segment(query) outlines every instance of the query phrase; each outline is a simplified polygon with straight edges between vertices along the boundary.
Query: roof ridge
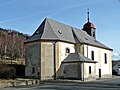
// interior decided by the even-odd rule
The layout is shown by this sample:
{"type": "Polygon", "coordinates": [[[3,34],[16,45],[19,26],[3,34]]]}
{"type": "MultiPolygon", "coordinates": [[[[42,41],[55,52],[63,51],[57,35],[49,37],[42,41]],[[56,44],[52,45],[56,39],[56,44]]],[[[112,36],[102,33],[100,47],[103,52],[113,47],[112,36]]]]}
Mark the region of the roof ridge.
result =
{"type": "Polygon", "coordinates": [[[81,58],[80,53],[77,52],[80,59],[82,59],[82,62],[84,62],[83,58],[81,58]]]}
{"type": "MultiPolygon", "coordinates": [[[[82,38],[81,40],[80,38],[78,39],[78,37],[75,33],[73,28],[75,27],[71,27],[73,33],[73,37],[75,34],[75,37],[77,37],[77,40],[80,42],[79,39],[82,41],[83,42],[82,38]]],[[[75,39],[75,38],[74,38],[74,39],[75,39]]]]}
{"type": "MultiPolygon", "coordinates": [[[[62,24],[66,26],[70,27],[72,26],[61,21],[58,21],[54,19],[49,18],[45,18],[48,20],[49,22],[49,20],[54,21],[58,23],[62,24]]],[[[75,27],[74,26],[74,28],[75,28],[75,27]]]]}
{"type": "Polygon", "coordinates": [[[46,20],[50,26],[50,27],[55,35],[56,35],[57,38],[59,39],[59,38],[54,31],[49,22],[50,19],[48,18],[46,18],[46,20]],[[49,19],[49,20],[48,21],[48,19],[49,19]]]}

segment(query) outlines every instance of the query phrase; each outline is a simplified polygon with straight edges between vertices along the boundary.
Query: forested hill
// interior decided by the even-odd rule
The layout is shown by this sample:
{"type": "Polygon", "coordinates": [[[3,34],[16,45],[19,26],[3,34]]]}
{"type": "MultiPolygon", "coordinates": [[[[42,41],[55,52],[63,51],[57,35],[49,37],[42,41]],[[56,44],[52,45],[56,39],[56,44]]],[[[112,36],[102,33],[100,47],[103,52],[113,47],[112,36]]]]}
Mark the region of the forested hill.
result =
{"type": "Polygon", "coordinates": [[[10,59],[14,60],[19,59],[24,59],[25,52],[24,47],[24,42],[27,38],[31,37],[29,35],[21,33],[17,31],[13,30],[0,28],[0,59],[10,59]]]}

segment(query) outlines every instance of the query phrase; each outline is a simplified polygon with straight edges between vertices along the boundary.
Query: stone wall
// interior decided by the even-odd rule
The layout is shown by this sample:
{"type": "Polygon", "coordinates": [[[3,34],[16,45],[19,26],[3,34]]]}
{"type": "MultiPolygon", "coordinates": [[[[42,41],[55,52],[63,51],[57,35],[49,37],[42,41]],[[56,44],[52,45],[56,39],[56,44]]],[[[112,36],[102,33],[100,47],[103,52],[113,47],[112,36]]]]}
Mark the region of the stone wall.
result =
{"type": "Polygon", "coordinates": [[[36,77],[39,71],[40,74],[40,42],[35,42],[33,43],[32,43],[26,46],[26,62],[25,71],[25,75],[31,77],[29,76],[33,77],[36,77]]]}
{"type": "Polygon", "coordinates": [[[53,79],[54,71],[54,52],[53,43],[51,42],[41,42],[41,80],[48,79],[53,79]]]}
{"type": "Polygon", "coordinates": [[[77,63],[64,63],[63,66],[63,71],[62,69],[63,77],[66,78],[74,78],[72,79],[76,78],[77,80],[78,76],[78,69],[77,71],[78,67],[77,69],[77,63]]]}
{"type": "Polygon", "coordinates": [[[24,79],[20,80],[0,80],[0,88],[11,87],[17,86],[30,85],[40,84],[42,82],[40,80],[36,79],[24,79]]]}

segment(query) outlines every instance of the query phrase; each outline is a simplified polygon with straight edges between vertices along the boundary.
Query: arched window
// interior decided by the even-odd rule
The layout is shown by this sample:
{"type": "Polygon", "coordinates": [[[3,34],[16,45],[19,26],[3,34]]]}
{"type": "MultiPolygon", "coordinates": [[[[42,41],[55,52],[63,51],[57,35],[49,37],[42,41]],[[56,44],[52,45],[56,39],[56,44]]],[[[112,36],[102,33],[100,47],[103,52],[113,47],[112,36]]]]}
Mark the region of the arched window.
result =
{"type": "Polygon", "coordinates": [[[94,51],[91,51],[91,59],[94,60],[94,51]]]}
{"type": "Polygon", "coordinates": [[[70,49],[68,48],[66,48],[66,54],[69,54],[70,53],[70,49]]]}
{"type": "Polygon", "coordinates": [[[105,52],[104,56],[105,64],[107,64],[107,54],[105,52]]]}

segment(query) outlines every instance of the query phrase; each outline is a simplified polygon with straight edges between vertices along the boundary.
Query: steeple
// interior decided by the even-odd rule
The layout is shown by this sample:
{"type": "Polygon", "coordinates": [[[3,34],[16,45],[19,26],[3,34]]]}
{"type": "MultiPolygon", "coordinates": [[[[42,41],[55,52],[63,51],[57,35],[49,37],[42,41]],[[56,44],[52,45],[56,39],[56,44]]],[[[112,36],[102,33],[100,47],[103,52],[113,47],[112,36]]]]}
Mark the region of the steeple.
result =
{"type": "Polygon", "coordinates": [[[87,34],[88,34],[94,38],[96,38],[96,31],[95,33],[96,29],[95,27],[94,29],[94,23],[93,25],[90,21],[89,11],[89,7],[87,10],[88,10],[87,13],[87,23],[84,24],[83,29],[83,30],[87,32],[87,34]]]}
{"type": "Polygon", "coordinates": [[[88,10],[87,15],[88,15],[88,19],[87,19],[89,23],[89,8],[86,10],[88,10]]]}

